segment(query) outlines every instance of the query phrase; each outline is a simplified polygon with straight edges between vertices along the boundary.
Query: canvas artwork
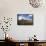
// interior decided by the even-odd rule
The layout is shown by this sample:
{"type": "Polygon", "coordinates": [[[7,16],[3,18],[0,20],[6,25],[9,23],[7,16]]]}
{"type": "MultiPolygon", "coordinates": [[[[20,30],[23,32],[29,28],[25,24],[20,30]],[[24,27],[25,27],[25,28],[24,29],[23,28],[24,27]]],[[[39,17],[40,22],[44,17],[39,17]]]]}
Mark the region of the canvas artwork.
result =
{"type": "Polygon", "coordinates": [[[33,25],[33,14],[17,14],[17,24],[20,25],[33,25]]]}

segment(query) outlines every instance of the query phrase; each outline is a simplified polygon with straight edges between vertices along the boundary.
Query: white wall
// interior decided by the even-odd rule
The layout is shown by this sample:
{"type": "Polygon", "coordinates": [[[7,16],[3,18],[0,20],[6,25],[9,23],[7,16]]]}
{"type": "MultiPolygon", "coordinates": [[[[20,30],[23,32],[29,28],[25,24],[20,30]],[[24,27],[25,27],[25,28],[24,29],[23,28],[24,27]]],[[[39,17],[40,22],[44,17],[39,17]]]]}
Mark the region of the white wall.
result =
{"type": "MultiPolygon", "coordinates": [[[[40,7],[40,8],[33,8],[30,5],[28,0],[0,0],[0,15],[1,17],[6,16],[6,17],[13,17],[13,22],[12,22],[12,25],[10,31],[7,32],[10,33],[12,36],[15,37],[17,40],[27,40],[29,37],[32,37],[35,34],[37,35],[37,37],[39,40],[45,40],[45,35],[46,33],[45,33],[45,28],[44,27],[45,27],[45,21],[44,21],[45,20],[45,16],[44,15],[46,15],[45,11],[46,12],[46,8],[40,7]],[[34,21],[34,25],[31,26],[19,26],[17,25],[17,15],[18,13],[29,13],[29,14],[34,14],[33,19],[35,19],[33,20],[34,21]],[[44,33],[45,33],[45,34],[44,33]]],[[[2,36],[0,36],[0,39],[2,39],[2,36]]],[[[3,32],[1,31],[0,33],[2,35],[1,32],[3,32]]]]}

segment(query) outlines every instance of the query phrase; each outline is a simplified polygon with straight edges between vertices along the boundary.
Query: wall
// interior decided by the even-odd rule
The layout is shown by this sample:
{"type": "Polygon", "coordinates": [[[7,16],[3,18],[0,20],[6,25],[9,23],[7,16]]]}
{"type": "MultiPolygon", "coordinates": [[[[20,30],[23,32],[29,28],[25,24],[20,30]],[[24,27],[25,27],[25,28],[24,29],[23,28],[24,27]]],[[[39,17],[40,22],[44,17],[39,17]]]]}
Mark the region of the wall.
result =
{"type": "MultiPolygon", "coordinates": [[[[13,22],[12,22],[12,25],[10,31],[7,32],[10,33],[10,35],[12,35],[14,38],[16,38],[16,40],[26,40],[29,39],[29,37],[32,37],[35,34],[37,35],[37,39],[39,39],[39,40],[45,40],[45,34],[46,34],[45,32],[45,28],[44,27],[45,27],[45,21],[44,20],[45,20],[45,16],[44,15],[46,15],[45,11],[46,12],[46,8],[44,8],[45,6],[44,7],[40,7],[40,8],[33,8],[30,5],[28,0],[0,0],[0,18],[6,16],[6,17],[13,17],[13,22]],[[17,15],[18,13],[29,13],[29,14],[35,14],[33,16],[34,25],[31,26],[19,26],[17,25],[17,15]],[[45,33],[45,34],[44,33],[45,33]]],[[[0,36],[0,39],[2,39],[3,38],[4,39],[4,37],[0,36]]],[[[1,34],[2,33],[2,31],[0,32],[0,35],[3,35],[1,34]]],[[[4,33],[3,33],[4,34],[4,33]]]]}

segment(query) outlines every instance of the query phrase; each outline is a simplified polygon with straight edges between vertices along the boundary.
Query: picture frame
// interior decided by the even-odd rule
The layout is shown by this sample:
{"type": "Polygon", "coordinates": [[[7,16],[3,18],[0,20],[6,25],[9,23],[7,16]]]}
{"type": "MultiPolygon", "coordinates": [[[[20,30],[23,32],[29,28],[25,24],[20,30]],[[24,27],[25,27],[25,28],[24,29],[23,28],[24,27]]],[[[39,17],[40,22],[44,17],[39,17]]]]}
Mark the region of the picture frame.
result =
{"type": "Polygon", "coordinates": [[[33,25],[33,14],[17,14],[17,25],[33,25]]]}

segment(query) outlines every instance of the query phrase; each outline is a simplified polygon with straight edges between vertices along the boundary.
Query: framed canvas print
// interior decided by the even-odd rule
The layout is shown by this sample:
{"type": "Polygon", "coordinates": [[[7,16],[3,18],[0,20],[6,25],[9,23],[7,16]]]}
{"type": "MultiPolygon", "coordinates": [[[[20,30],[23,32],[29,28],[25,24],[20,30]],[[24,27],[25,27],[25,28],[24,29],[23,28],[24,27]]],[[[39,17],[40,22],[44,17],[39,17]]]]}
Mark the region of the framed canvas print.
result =
{"type": "Polygon", "coordinates": [[[33,14],[17,14],[17,25],[33,25],[33,14]]]}

